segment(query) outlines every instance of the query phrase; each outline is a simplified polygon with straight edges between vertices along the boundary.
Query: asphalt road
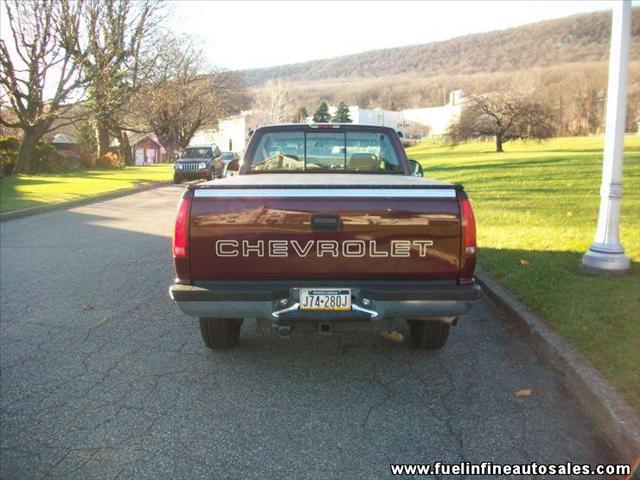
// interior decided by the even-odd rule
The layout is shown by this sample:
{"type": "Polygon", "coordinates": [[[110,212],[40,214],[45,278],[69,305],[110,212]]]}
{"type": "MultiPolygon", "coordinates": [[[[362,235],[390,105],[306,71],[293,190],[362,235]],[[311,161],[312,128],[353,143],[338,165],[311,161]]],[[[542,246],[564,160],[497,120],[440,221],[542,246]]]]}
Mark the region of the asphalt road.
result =
{"type": "Polygon", "coordinates": [[[414,352],[405,345],[368,334],[281,339],[252,332],[245,323],[238,348],[227,352],[210,352],[201,341],[197,321],[180,313],[166,294],[173,277],[170,255],[170,233],[180,188],[170,186],[88,206],[6,222],[1,225],[0,476],[5,479],[38,478],[366,478],[389,476],[389,463],[430,462],[614,462],[613,454],[599,432],[566,391],[559,376],[539,359],[532,347],[501,320],[486,301],[479,301],[454,330],[445,349],[432,353],[414,352]],[[519,399],[513,392],[532,388],[533,395],[519,399]]]}

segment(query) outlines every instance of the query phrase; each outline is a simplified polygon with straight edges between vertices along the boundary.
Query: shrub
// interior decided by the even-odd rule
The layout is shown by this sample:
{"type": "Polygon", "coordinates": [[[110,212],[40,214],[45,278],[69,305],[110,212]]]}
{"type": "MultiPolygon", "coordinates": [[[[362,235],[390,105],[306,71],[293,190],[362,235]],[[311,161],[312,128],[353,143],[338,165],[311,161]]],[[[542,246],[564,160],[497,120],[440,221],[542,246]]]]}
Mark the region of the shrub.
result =
{"type": "Polygon", "coordinates": [[[78,155],[71,155],[65,157],[67,161],[69,169],[74,171],[83,169],[84,165],[84,161],[82,157],[78,155]]]}
{"type": "Polygon", "coordinates": [[[107,168],[124,168],[125,164],[121,157],[117,154],[112,152],[108,152],[100,158],[98,162],[100,167],[107,168]]]}
{"type": "Polygon", "coordinates": [[[81,151],[80,154],[81,166],[84,168],[90,169],[91,168],[95,168],[95,167],[97,163],[97,155],[96,153],[92,153],[81,151]]]}
{"type": "Polygon", "coordinates": [[[17,137],[9,136],[0,138],[0,176],[11,175],[15,166],[15,162],[17,157],[20,141],[17,137]]]}
{"type": "Polygon", "coordinates": [[[42,142],[38,142],[34,148],[30,166],[30,171],[33,173],[56,173],[70,170],[69,161],[59,154],[55,147],[50,144],[42,142]]]}

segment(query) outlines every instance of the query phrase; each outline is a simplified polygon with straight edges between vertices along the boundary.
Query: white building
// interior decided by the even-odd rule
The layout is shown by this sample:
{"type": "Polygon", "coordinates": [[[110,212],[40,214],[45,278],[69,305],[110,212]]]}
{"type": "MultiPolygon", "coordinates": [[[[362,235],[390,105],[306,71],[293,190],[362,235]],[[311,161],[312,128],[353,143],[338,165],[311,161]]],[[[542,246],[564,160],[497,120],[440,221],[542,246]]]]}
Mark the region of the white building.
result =
{"type": "Polygon", "coordinates": [[[404,120],[407,125],[414,124],[420,125],[429,128],[429,136],[441,136],[446,134],[452,124],[459,120],[465,100],[464,92],[460,90],[455,90],[450,93],[449,98],[449,103],[446,105],[435,107],[420,108],[403,110],[404,120]]]}
{"type": "MultiPolygon", "coordinates": [[[[350,117],[354,123],[366,125],[377,125],[393,128],[405,134],[412,131],[429,131],[428,136],[444,136],[452,125],[459,120],[466,97],[461,89],[450,92],[448,104],[442,106],[391,111],[378,108],[374,109],[367,109],[356,106],[349,106],[350,117]]],[[[329,111],[333,116],[337,109],[336,107],[330,107],[329,111]]]]}
{"type": "Polygon", "coordinates": [[[230,150],[228,151],[244,152],[249,138],[250,129],[256,129],[255,116],[252,111],[244,111],[239,114],[219,121],[217,129],[198,130],[191,141],[189,145],[197,145],[216,144],[223,151],[230,150]]]}
{"type": "MultiPolygon", "coordinates": [[[[419,136],[426,134],[430,136],[441,136],[445,135],[450,126],[459,119],[465,101],[464,92],[460,90],[455,90],[450,93],[448,104],[443,106],[392,111],[379,108],[371,109],[361,108],[357,106],[349,106],[350,118],[354,124],[385,126],[400,131],[405,135],[409,134],[419,136]]],[[[253,111],[244,111],[239,114],[219,121],[217,129],[200,130],[193,137],[190,145],[217,144],[221,150],[229,150],[239,152],[244,152],[251,132],[260,125],[265,116],[253,111]]],[[[332,116],[336,114],[337,107],[329,106],[329,112],[332,116]]],[[[312,124],[312,117],[307,117],[306,121],[312,124]]]]}
{"type": "MultiPolygon", "coordinates": [[[[372,125],[383,126],[395,129],[396,130],[402,130],[403,120],[403,112],[399,111],[392,111],[379,108],[373,109],[368,109],[357,106],[349,106],[349,115],[352,121],[352,123],[364,125],[372,125]]],[[[329,109],[329,113],[334,116],[338,108],[332,105],[329,109]]],[[[309,122],[311,123],[313,117],[309,117],[309,122]]]]}

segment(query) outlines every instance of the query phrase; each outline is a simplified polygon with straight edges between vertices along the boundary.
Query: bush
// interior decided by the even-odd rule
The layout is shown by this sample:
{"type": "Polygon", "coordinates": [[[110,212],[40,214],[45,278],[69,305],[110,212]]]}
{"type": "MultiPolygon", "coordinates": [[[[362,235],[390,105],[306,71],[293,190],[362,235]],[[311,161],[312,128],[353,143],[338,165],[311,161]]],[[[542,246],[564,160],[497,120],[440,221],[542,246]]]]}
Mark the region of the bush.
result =
{"type": "Polygon", "coordinates": [[[88,169],[95,168],[97,161],[97,154],[83,151],[80,151],[80,159],[81,167],[88,169]]]}
{"type": "Polygon", "coordinates": [[[0,177],[7,175],[11,175],[15,166],[15,162],[17,157],[20,141],[17,137],[8,136],[0,138],[0,177]]]}
{"type": "Polygon", "coordinates": [[[113,168],[111,169],[120,168],[124,168],[125,164],[121,157],[117,154],[112,152],[108,152],[100,158],[98,163],[100,167],[107,168],[113,168]]]}
{"type": "Polygon", "coordinates": [[[33,173],[53,173],[64,172],[70,170],[70,165],[66,158],[60,155],[56,148],[50,144],[42,142],[38,142],[34,148],[30,166],[30,171],[33,173]]]}

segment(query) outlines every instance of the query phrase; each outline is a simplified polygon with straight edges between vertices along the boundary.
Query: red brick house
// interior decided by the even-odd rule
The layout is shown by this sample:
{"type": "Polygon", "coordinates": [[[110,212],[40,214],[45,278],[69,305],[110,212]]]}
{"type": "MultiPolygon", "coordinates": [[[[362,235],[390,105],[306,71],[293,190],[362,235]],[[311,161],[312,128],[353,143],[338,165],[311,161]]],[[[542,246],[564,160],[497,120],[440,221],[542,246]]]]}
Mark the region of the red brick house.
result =
{"type": "Polygon", "coordinates": [[[165,149],[159,144],[156,137],[151,134],[145,134],[141,136],[132,136],[130,142],[135,165],[140,165],[160,163],[167,163],[167,157],[165,149]]]}

